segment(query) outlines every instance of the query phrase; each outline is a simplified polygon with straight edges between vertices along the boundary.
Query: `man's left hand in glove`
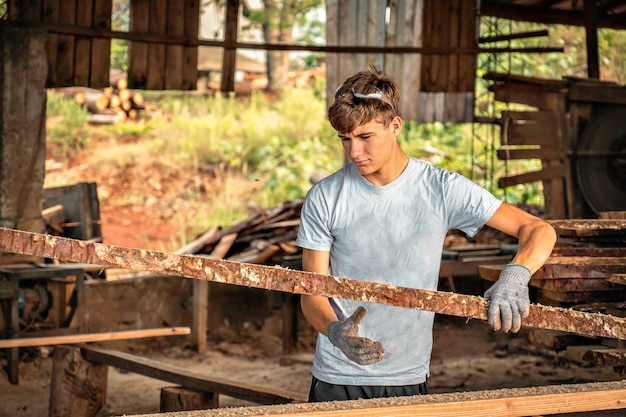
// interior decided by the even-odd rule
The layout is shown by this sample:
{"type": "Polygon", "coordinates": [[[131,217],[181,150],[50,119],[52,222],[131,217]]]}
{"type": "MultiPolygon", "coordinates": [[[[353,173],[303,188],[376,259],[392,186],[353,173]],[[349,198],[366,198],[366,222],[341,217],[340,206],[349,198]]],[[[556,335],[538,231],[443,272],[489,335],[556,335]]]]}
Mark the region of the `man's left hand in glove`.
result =
{"type": "Polygon", "coordinates": [[[497,281],[485,293],[485,298],[489,299],[488,318],[489,325],[496,331],[501,330],[505,332],[511,332],[515,333],[519,331],[521,327],[521,320],[529,315],[530,307],[528,284],[531,278],[531,271],[525,266],[518,264],[507,264],[502,271],[497,281]]]}

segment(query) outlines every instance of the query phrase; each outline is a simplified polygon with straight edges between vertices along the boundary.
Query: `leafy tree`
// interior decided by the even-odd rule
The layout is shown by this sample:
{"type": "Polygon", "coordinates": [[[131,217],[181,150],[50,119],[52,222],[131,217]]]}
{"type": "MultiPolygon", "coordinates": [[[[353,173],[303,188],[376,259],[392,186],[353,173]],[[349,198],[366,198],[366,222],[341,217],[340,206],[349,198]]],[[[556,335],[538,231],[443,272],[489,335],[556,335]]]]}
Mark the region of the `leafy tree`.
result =
{"type": "MultiPolygon", "coordinates": [[[[243,1],[244,14],[250,21],[261,26],[264,36],[265,42],[271,44],[294,44],[294,29],[311,10],[318,8],[323,4],[322,0],[263,0],[260,9],[253,9],[248,0],[243,1]]],[[[288,84],[288,74],[290,66],[290,60],[289,51],[267,51],[267,57],[268,91],[279,94],[283,92],[288,84]]]]}

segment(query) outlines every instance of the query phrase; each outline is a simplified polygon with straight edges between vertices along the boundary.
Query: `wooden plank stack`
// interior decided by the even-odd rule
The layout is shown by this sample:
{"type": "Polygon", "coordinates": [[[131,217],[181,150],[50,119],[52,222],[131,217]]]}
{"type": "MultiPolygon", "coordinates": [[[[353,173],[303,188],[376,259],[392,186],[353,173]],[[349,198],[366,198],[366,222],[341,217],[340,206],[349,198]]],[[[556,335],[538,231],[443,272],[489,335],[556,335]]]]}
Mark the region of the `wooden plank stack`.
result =
{"type": "MultiPolygon", "coordinates": [[[[581,311],[607,314],[617,317],[626,317],[626,255],[626,219],[590,219],[554,220],[550,222],[556,230],[559,236],[558,244],[544,266],[533,275],[530,284],[534,291],[533,301],[543,304],[564,306],[581,311]]],[[[574,334],[542,329],[531,329],[528,334],[528,340],[533,345],[558,351],[565,351],[566,358],[578,362],[590,363],[600,366],[613,366],[615,370],[621,374],[626,374],[626,344],[622,341],[606,338],[594,338],[579,336],[574,334]]],[[[502,265],[479,266],[479,273],[482,278],[492,281],[497,280],[502,265]]]]}
{"type": "Polygon", "coordinates": [[[327,45],[339,45],[378,48],[393,48],[403,53],[327,53],[327,97],[332,100],[336,89],[347,77],[359,71],[367,70],[369,65],[374,65],[397,81],[402,91],[400,107],[403,118],[423,122],[443,121],[448,122],[473,122],[476,57],[478,50],[476,35],[476,20],[465,18],[475,13],[476,1],[472,0],[382,2],[378,0],[361,1],[355,0],[339,0],[326,3],[327,45]]]}

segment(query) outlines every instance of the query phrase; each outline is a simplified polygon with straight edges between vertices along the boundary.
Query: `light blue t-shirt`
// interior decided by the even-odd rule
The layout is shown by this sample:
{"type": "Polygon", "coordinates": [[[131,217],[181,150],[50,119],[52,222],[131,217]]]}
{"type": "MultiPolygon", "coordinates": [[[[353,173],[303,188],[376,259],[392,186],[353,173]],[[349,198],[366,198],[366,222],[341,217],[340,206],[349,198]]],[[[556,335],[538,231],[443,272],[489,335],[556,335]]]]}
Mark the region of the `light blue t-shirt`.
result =
{"type": "MultiPolygon", "coordinates": [[[[425,162],[411,159],[406,169],[396,180],[384,186],[375,186],[368,182],[351,163],[315,185],[308,193],[303,206],[297,242],[298,246],[313,250],[330,251],[330,275],[436,291],[444,239],[449,230],[457,228],[471,237],[487,222],[501,204],[491,193],[461,175],[437,168],[425,162]]],[[[428,377],[432,344],[432,327],[435,313],[380,304],[333,298],[330,302],[340,320],[350,316],[360,305],[368,310],[359,327],[360,335],[382,343],[386,350],[384,359],[376,364],[363,366],[351,361],[323,335],[318,336],[312,371],[313,376],[328,383],[347,385],[406,385],[422,383],[428,377]]]]}

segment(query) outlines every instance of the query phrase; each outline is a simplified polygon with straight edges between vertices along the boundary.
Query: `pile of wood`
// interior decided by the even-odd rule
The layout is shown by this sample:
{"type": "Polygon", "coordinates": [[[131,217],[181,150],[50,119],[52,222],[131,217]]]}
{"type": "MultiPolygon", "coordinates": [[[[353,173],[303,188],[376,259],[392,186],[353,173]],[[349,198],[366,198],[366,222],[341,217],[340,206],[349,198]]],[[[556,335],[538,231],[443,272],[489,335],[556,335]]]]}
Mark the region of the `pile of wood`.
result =
{"type": "Polygon", "coordinates": [[[79,105],[86,106],[90,113],[90,123],[99,124],[104,124],[113,123],[126,120],[126,119],[137,120],[139,116],[139,111],[145,109],[145,101],[142,92],[133,92],[127,88],[128,83],[126,78],[121,78],[113,85],[108,87],[103,90],[89,89],[84,89],[78,92],[73,96],[75,100],[79,105]]]}
{"type": "MultiPolygon", "coordinates": [[[[626,317],[626,245],[626,219],[604,219],[558,220],[550,221],[559,236],[557,246],[543,267],[534,274],[530,282],[533,293],[532,300],[542,304],[562,306],[585,312],[608,314],[618,317],[626,317]]],[[[533,328],[528,334],[528,340],[532,345],[557,351],[565,351],[565,358],[576,362],[614,367],[619,374],[626,374],[626,346],[624,342],[608,338],[596,338],[584,337],[574,334],[533,328]]],[[[480,277],[492,281],[497,280],[502,265],[479,266],[480,277]]]]}
{"type": "Polygon", "coordinates": [[[212,257],[240,262],[271,265],[281,265],[297,268],[300,255],[300,250],[295,243],[300,222],[301,200],[297,200],[283,203],[279,206],[273,208],[258,210],[247,218],[225,228],[214,228],[201,235],[188,245],[179,249],[176,253],[185,254],[206,254],[212,257]]]}
{"type": "Polygon", "coordinates": [[[87,108],[89,115],[88,123],[93,124],[111,124],[128,120],[138,120],[142,111],[150,112],[152,108],[145,100],[144,96],[141,92],[128,89],[128,83],[126,78],[119,78],[114,84],[102,89],[96,89],[85,87],[71,87],[55,89],[55,92],[69,99],[73,99],[76,103],[87,108]]]}

